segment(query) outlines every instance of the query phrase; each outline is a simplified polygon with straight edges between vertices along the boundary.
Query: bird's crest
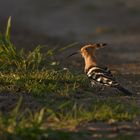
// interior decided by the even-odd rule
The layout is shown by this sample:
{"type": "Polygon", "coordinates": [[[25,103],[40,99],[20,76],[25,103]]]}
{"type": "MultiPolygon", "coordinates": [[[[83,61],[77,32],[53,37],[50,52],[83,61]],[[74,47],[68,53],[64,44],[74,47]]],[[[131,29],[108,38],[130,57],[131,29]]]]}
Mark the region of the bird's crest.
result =
{"type": "Polygon", "coordinates": [[[90,48],[95,50],[96,49],[102,48],[108,44],[104,43],[94,43],[96,44],[91,44],[83,46],[81,49],[81,51],[86,50],[88,50],[90,48]]]}
{"type": "Polygon", "coordinates": [[[97,43],[93,44],[85,45],[85,46],[81,48],[81,52],[82,56],[93,55],[97,49],[99,49],[107,45],[105,44],[107,43],[97,43]]]}
{"type": "Polygon", "coordinates": [[[94,43],[96,44],[91,44],[83,46],[80,51],[75,52],[66,57],[67,58],[68,58],[76,54],[82,53],[80,54],[83,56],[90,54],[93,54],[95,51],[96,50],[105,46],[106,46],[106,43],[94,43]]]}

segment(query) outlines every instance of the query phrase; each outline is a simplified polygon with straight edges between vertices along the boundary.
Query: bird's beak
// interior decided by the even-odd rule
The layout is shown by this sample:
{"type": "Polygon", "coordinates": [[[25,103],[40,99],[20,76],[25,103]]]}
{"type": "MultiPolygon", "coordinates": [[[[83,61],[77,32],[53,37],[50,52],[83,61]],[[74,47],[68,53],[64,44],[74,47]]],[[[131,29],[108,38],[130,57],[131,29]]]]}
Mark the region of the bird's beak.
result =
{"type": "Polygon", "coordinates": [[[66,57],[68,58],[74,55],[79,54],[80,54],[80,51],[76,51],[78,52],[75,52],[71,54],[68,56],[66,57]]]}

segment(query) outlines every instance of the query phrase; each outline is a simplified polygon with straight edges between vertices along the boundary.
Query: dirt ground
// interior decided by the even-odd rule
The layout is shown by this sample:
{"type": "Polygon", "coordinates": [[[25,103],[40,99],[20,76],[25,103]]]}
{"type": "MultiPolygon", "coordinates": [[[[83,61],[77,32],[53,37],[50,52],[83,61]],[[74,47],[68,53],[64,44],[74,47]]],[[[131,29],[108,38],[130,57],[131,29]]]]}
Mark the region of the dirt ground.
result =
{"type": "MultiPolygon", "coordinates": [[[[37,0],[28,0],[20,1],[16,0],[10,1],[6,0],[4,1],[0,1],[0,21],[2,26],[0,28],[2,30],[6,22],[7,17],[11,15],[12,17],[12,39],[18,48],[23,47],[28,50],[39,44],[46,44],[51,46],[56,45],[60,46],[64,46],[70,43],[76,42],[80,43],[75,48],[71,48],[63,54],[64,57],[78,49],[84,44],[96,42],[104,42],[108,43],[108,47],[104,48],[104,49],[97,53],[97,58],[101,63],[110,67],[113,72],[121,73],[123,78],[121,78],[122,82],[126,87],[134,92],[137,100],[137,104],[140,105],[140,27],[139,29],[140,21],[140,0],[107,0],[103,2],[102,0],[85,0],[68,1],[62,0],[59,1],[55,0],[45,0],[41,2],[37,0]]],[[[91,124],[87,124],[81,128],[83,129],[87,129],[91,131],[109,131],[110,133],[109,137],[113,137],[117,132],[126,133],[133,133],[138,136],[140,136],[140,128],[139,126],[140,118],[138,118],[137,121],[131,122],[124,122],[116,124],[110,125],[99,123],[91,124]]],[[[4,94],[0,93],[0,106],[4,106],[8,99],[8,105],[6,105],[6,108],[10,107],[17,100],[19,95],[9,94],[4,94]]],[[[80,70],[83,65],[83,59],[78,55],[71,58],[64,65],[66,68],[70,65],[75,66],[80,70]]],[[[33,104],[34,98],[24,94],[27,107],[33,104]]],[[[62,58],[61,54],[58,58],[62,58]]],[[[101,135],[95,135],[98,137],[101,135]]]]}

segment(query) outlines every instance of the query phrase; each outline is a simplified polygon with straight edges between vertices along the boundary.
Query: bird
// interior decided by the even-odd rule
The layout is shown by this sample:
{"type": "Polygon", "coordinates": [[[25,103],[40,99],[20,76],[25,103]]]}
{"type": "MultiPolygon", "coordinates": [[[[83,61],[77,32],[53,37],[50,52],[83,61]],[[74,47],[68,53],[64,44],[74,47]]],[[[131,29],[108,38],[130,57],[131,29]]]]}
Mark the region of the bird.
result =
{"type": "MultiPolygon", "coordinates": [[[[120,91],[126,95],[129,96],[133,94],[125,88],[118,82],[117,82],[115,78],[111,72],[108,67],[102,67],[97,64],[96,55],[95,57],[96,50],[100,49],[101,48],[102,48],[108,44],[105,43],[94,43],[96,44],[91,44],[83,46],[80,50],[81,51],[79,51],[82,56],[84,59],[85,63],[85,67],[84,69],[85,73],[90,81],[92,87],[93,86],[99,85],[102,86],[114,88],[120,91]]],[[[75,54],[74,52],[72,55],[75,54]]]]}

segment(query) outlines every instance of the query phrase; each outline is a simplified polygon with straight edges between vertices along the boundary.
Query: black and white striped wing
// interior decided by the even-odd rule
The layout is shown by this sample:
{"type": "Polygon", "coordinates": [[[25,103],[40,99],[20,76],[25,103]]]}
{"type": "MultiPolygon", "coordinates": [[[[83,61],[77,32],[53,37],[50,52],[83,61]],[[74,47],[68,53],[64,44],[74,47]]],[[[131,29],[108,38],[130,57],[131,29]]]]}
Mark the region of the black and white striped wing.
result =
{"type": "Polygon", "coordinates": [[[106,86],[110,86],[114,87],[118,85],[118,84],[115,80],[115,79],[108,68],[103,68],[99,67],[95,66],[97,67],[91,67],[86,73],[92,84],[101,84],[106,86]]]}

